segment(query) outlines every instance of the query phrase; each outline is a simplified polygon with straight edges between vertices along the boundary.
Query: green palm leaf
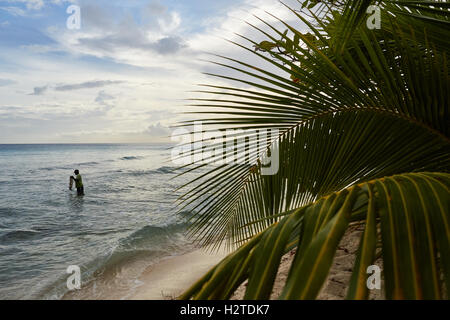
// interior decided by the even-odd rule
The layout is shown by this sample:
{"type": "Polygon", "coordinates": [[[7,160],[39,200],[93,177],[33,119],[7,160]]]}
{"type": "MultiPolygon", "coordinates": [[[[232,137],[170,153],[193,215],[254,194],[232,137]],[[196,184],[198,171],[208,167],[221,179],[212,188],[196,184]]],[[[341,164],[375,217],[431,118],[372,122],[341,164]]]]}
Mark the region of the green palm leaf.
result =
{"type": "Polygon", "coordinates": [[[421,298],[430,299],[443,298],[449,284],[450,266],[446,255],[450,241],[450,231],[448,223],[450,219],[450,199],[449,195],[450,175],[443,173],[426,173],[422,172],[398,175],[372,180],[329,195],[297,210],[270,227],[224,259],[207,274],[182,295],[182,299],[228,299],[240,283],[250,279],[244,296],[249,299],[267,299],[270,295],[272,286],[282,254],[291,248],[288,239],[294,239],[298,248],[282,293],[280,299],[312,299],[316,297],[324,282],[332,262],[336,248],[355,213],[363,206],[365,230],[360,242],[359,257],[353,270],[351,285],[348,291],[348,298],[366,298],[367,293],[365,268],[374,262],[374,242],[379,232],[382,239],[386,297],[398,299],[402,298],[415,299],[421,298]],[[435,238],[441,240],[423,242],[422,239],[429,239],[428,232],[432,232],[435,238]],[[428,221],[427,228],[423,228],[422,222],[428,221]],[[414,198],[421,204],[415,207],[414,198]],[[443,274],[445,281],[440,281],[443,274]]]}
{"type": "MultiPolygon", "coordinates": [[[[182,209],[189,207],[198,212],[194,218],[192,232],[201,244],[214,244],[225,240],[241,242],[264,229],[276,220],[260,220],[307,203],[323,195],[358,181],[413,170],[449,170],[448,147],[449,143],[448,106],[450,88],[446,56],[437,51],[432,53],[431,46],[425,48],[402,33],[397,35],[383,34],[390,44],[370,31],[361,29],[356,40],[350,43],[350,49],[341,55],[328,57],[329,40],[323,39],[321,49],[291,26],[285,25],[293,32],[300,35],[310,49],[306,49],[292,42],[292,55],[301,61],[302,69],[296,67],[281,54],[273,53],[271,59],[258,52],[254,52],[258,57],[302,80],[296,84],[288,77],[275,74],[233,59],[225,59],[238,65],[220,64],[254,78],[260,82],[244,81],[254,86],[255,90],[244,91],[230,87],[212,88],[201,93],[228,95],[227,99],[208,98],[198,99],[194,106],[206,109],[197,113],[216,117],[195,120],[214,128],[232,126],[237,129],[258,129],[270,128],[280,130],[280,135],[273,146],[279,149],[282,161],[280,172],[272,177],[265,177],[250,170],[273,141],[269,138],[249,141],[248,165],[215,168],[204,176],[215,177],[193,188],[181,198],[182,209]],[[248,227],[244,226],[255,220],[261,221],[248,227]],[[207,198],[208,194],[220,194],[213,198],[207,198]],[[415,157],[422,159],[420,163],[414,161],[415,157]]],[[[196,152],[205,152],[218,146],[214,144],[196,152]]],[[[227,157],[234,156],[235,149],[225,152],[227,157]]],[[[241,141],[236,148],[243,147],[246,143],[241,141]]],[[[274,29],[281,37],[285,34],[274,29]]],[[[238,77],[232,80],[243,82],[238,77]]],[[[185,125],[193,125],[189,120],[185,125]]]]}
{"type": "MultiPolygon", "coordinates": [[[[450,88],[448,62],[449,46],[447,32],[449,5],[442,1],[378,1],[382,9],[382,30],[368,30],[363,23],[365,9],[375,2],[347,0],[329,6],[315,1],[307,1],[308,14],[286,7],[299,21],[309,27],[307,34],[291,23],[280,20],[277,28],[259,17],[260,25],[252,25],[265,39],[262,43],[240,35],[242,42],[232,42],[243,50],[252,53],[255,59],[249,62],[216,55],[211,62],[233,73],[228,75],[208,74],[235,85],[201,85],[198,99],[191,99],[191,107],[200,119],[182,122],[179,126],[190,127],[201,120],[205,134],[230,129],[242,130],[227,136],[228,141],[199,137],[192,145],[202,142],[204,147],[190,150],[189,155],[200,160],[204,154],[222,148],[221,159],[234,159],[236,163],[204,164],[193,163],[185,166],[186,172],[199,172],[198,177],[180,187],[188,189],[180,199],[180,208],[193,210],[190,234],[198,243],[216,248],[223,243],[237,249],[181,297],[200,299],[228,299],[239,285],[248,278],[246,299],[266,299],[270,296],[282,255],[295,246],[297,250],[281,299],[310,299],[316,297],[328,273],[338,244],[348,227],[356,221],[365,225],[347,294],[348,299],[365,299],[370,294],[366,286],[367,269],[381,253],[384,267],[386,298],[427,299],[445,298],[450,283],[449,224],[450,118],[449,114],[450,88]],[[275,174],[263,175],[264,159],[269,155],[279,155],[279,165],[275,174]],[[272,130],[276,135],[258,135],[262,130],[272,130]]],[[[216,160],[211,155],[202,159],[206,162],[216,160]]]]}

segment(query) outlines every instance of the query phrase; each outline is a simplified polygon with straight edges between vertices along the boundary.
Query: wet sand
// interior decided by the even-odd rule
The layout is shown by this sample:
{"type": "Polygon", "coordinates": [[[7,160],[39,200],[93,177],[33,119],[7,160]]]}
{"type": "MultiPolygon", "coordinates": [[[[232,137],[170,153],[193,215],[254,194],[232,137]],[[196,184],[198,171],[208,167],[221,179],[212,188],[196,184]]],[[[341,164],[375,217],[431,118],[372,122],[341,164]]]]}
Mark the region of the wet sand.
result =
{"type": "MultiPolygon", "coordinates": [[[[139,280],[145,283],[139,287],[131,299],[174,299],[187,289],[209,270],[213,266],[226,256],[225,250],[215,254],[206,253],[202,250],[198,250],[187,254],[166,259],[157,264],[146,269],[139,280]]],[[[347,288],[361,235],[362,235],[362,229],[354,226],[347,231],[338,247],[329,275],[317,299],[326,300],[341,300],[345,298],[347,288]]],[[[283,256],[274,286],[271,299],[277,299],[281,292],[287,277],[289,269],[294,257],[295,251],[292,251],[283,256]]],[[[237,300],[243,299],[247,282],[244,282],[237,290],[231,298],[237,300]]],[[[382,294],[381,290],[372,290],[370,299],[382,299],[382,294]]],[[[376,263],[381,267],[380,260],[376,263]]]]}
{"type": "Polygon", "coordinates": [[[182,255],[168,258],[161,261],[157,264],[149,267],[144,271],[139,279],[144,285],[140,286],[130,298],[136,300],[156,300],[175,299],[199,279],[215,265],[221,261],[227,254],[223,249],[218,252],[213,254],[206,252],[201,249],[196,250],[196,251],[182,255]]]}

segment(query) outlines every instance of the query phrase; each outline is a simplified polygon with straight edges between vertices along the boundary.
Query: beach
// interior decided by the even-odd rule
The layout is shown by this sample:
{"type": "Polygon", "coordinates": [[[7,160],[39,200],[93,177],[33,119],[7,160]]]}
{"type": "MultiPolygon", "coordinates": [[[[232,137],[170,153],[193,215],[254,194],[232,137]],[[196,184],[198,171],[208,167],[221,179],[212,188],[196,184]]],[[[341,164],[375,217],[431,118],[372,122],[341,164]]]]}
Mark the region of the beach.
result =
{"type": "Polygon", "coordinates": [[[203,249],[198,249],[189,253],[164,259],[157,264],[149,267],[142,273],[138,280],[143,283],[130,298],[134,300],[160,300],[175,299],[199,279],[216,264],[220,262],[227,254],[225,250],[222,249],[217,252],[213,253],[208,252],[203,249]]]}
{"type": "MultiPolygon", "coordinates": [[[[208,253],[203,249],[199,249],[190,253],[168,258],[153,266],[147,268],[139,278],[142,284],[130,298],[138,300],[160,300],[175,299],[185,290],[186,290],[206,273],[212,267],[228,254],[223,249],[215,253],[208,253]]],[[[344,299],[350,278],[358,247],[359,241],[363,231],[362,227],[352,226],[346,233],[338,247],[329,275],[323,286],[318,298],[320,300],[340,300],[344,299]]],[[[292,262],[295,255],[295,249],[283,255],[272,293],[271,299],[277,299],[281,293],[289,271],[292,262]]],[[[247,282],[244,282],[236,291],[230,300],[243,300],[247,282]]],[[[371,290],[369,299],[378,300],[382,298],[382,290],[371,290]]],[[[382,263],[378,260],[376,264],[382,263]]]]}

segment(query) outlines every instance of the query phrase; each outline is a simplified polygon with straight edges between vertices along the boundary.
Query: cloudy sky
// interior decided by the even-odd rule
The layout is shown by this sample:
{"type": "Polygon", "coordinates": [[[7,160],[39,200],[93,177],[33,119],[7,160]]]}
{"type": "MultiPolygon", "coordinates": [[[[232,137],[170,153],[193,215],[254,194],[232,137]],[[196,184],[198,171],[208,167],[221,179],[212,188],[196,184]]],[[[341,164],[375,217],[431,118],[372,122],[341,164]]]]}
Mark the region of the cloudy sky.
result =
{"type": "Polygon", "coordinates": [[[250,35],[259,40],[264,40],[263,36],[252,30],[244,21],[258,23],[252,15],[264,16],[264,9],[282,18],[292,18],[277,0],[129,0],[125,1],[107,0],[0,0],[0,143],[81,143],[104,142],[157,142],[171,134],[170,125],[183,118],[180,113],[188,110],[183,100],[192,96],[191,90],[195,90],[198,83],[218,83],[219,80],[204,76],[202,72],[218,71],[203,61],[208,51],[238,58],[247,58],[241,50],[225,42],[222,38],[236,39],[234,32],[250,35]],[[72,5],[80,6],[80,29],[67,28],[67,21],[71,14],[66,11],[72,5]]]}

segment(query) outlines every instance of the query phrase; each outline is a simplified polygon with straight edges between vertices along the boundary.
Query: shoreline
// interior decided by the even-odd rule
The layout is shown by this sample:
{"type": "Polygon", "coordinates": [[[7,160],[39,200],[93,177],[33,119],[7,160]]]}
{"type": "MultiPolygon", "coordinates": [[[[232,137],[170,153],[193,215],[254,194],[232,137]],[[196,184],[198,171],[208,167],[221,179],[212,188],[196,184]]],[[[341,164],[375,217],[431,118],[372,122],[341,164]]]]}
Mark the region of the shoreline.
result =
{"type": "MultiPolygon", "coordinates": [[[[62,297],[63,300],[89,300],[93,299],[108,300],[174,300],[187,290],[213,267],[229,254],[225,247],[222,247],[212,253],[203,248],[196,248],[191,251],[177,255],[167,256],[153,263],[149,264],[142,258],[135,261],[127,261],[115,272],[89,283],[80,290],[69,292],[62,297]],[[130,271],[134,271],[135,277],[130,278],[130,271]]],[[[361,236],[364,228],[354,225],[349,228],[339,244],[327,278],[324,283],[317,297],[318,300],[341,300],[345,298],[361,236]]],[[[284,287],[290,268],[295,256],[295,249],[282,256],[270,299],[273,300],[278,299],[284,287]]],[[[247,279],[235,291],[229,300],[243,300],[247,284],[247,279]]],[[[384,282],[382,279],[382,290],[371,290],[369,299],[374,300],[383,299],[384,282]]],[[[375,262],[378,266],[383,267],[380,259],[375,262]]]]}
{"type": "MultiPolygon", "coordinates": [[[[139,279],[143,284],[137,288],[135,292],[129,299],[134,300],[160,300],[175,299],[228,254],[225,250],[212,254],[208,253],[202,248],[189,253],[164,259],[158,263],[147,268],[141,275],[139,279]]],[[[347,231],[338,247],[328,276],[317,298],[319,300],[344,300],[359,244],[363,230],[354,225],[347,231]]],[[[270,299],[277,299],[283,289],[290,267],[295,255],[295,249],[283,255],[270,299]]],[[[236,291],[230,300],[243,300],[247,282],[244,282],[236,291]]],[[[376,300],[383,299],[383,290],[371,290],[369,299],[376,300]]],[[[377,265],[381,265],[381,261],[377,261],[377,265]]]]}
{"type": "Polygon", "coordinates": [[[197,249],[191,252],[176,256],[173,256],[163,259],[157,263],[146,268],[143,273],[139,276],[138,281],[143,282],[128,299],[133,300],[174,300],[218,263],[228,254],[222,247],[216,253],[209,253],[202,249],[197,249]]]}

